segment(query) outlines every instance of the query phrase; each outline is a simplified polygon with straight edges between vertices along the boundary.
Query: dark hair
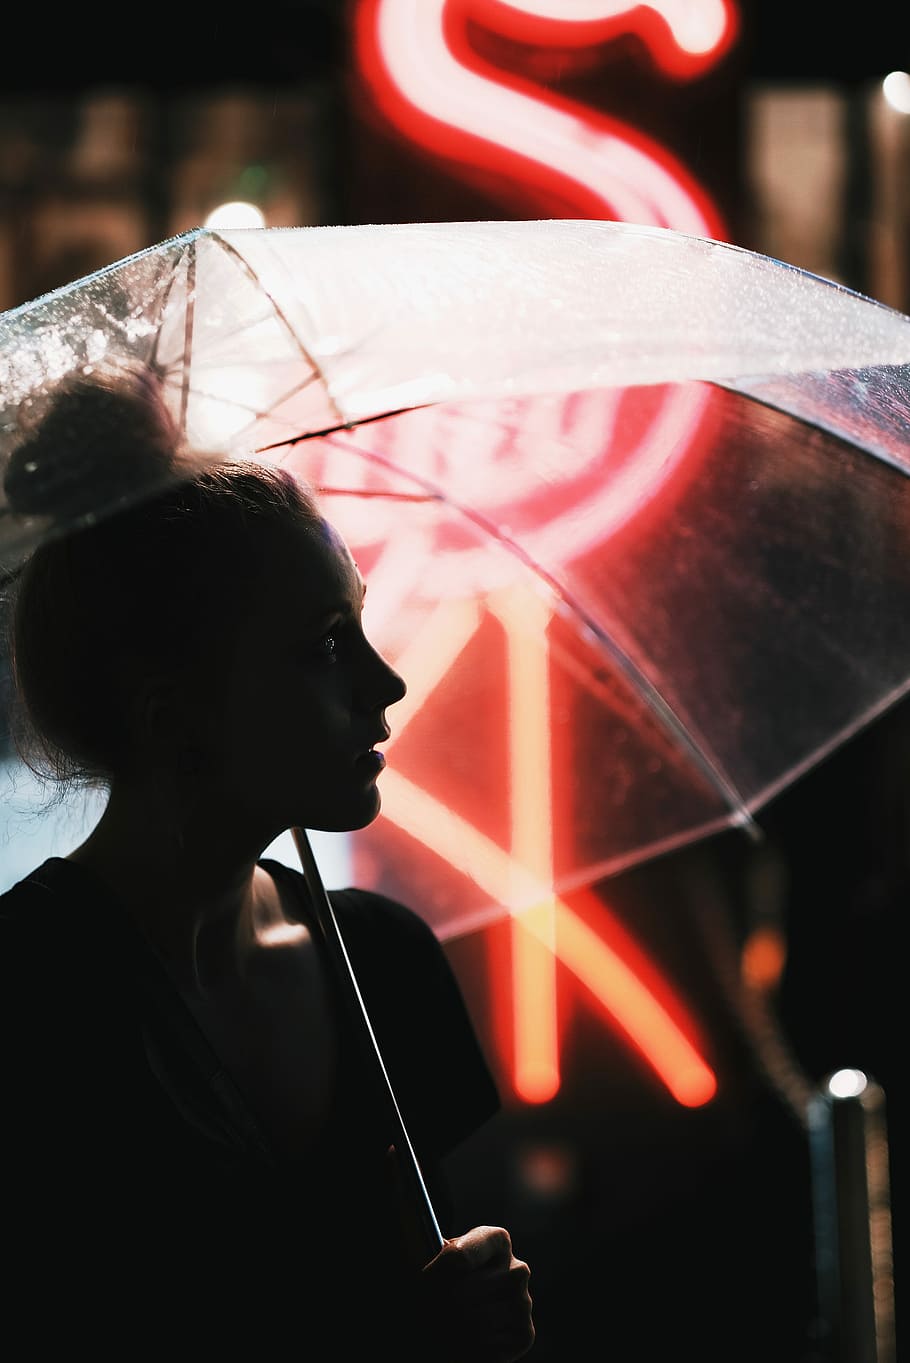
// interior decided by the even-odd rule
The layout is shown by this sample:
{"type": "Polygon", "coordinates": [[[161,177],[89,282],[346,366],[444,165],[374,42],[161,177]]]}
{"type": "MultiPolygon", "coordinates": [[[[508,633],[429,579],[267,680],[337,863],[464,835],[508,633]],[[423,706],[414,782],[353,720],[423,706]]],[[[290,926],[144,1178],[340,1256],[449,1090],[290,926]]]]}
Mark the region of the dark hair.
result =
{"type": "Polygon", "coordinates": [[[48,394],[40,394],[21,403],[15,413],[14,444],[3,478],[7,515],[43,518],[51,535],[93,521],[101,514],[124,507],[136,500],[139,489],[143,497],[201,465],[183,449],[179,430],[164,399],[162,383],[153,370],[147,367],[68,377],[48,394]]]}
{"type": "Polygon", "coordinates": [[[23,485],[29,509],[36,510],[33,488],[23,470],[51,457],[56,467],[89,470],[103,481],[114,466],[122,483],[131,469],[134,484],[158,489],[92,524],[50,537],[33,551],[11,581],[6,600],[7,645],[12,674],[11,734],[20,758],[39,776],[69,785],[105,786],[134,759],[135,698],[148,678],[181,678],[229,637],[231,624],[260,570],[268,538],[322,518],[311,494],[283,469],[250,460],[191,466],[154,389],[143,382],[82,382],[63,389],[40,427],[17,448],[4,484],[11,507],[17,507],[23,485]]]}

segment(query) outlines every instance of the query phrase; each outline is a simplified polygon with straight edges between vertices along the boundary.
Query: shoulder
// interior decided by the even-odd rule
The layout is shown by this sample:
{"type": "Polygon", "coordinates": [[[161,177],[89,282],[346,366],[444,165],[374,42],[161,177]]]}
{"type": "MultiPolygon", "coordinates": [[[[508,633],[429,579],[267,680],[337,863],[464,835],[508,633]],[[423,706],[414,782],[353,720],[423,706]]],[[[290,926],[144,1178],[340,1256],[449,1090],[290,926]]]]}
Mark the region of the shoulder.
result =
{"type": "Polygon", "coordinates": [[[96,1024],[109,984],[103,969],[103,955],[84,926],[86,915],[77,892],[78,881],[68,875],[68,863],[50,859],[0,895],[0,1058],[5,1073],[10,1065],[31,1066],[37,1071],[49,1064],[60,1064],[54,1057],[65,1038],[67,1045],[85,1047],[90,1033],[93,1041],[96,1024]]]}
{"type": "MultiPolygon", "coordinates": [[[[364,995],[379,1018],[399,1020],[402,1027],[412,1028],[416,1019],[432,1011],[441,1026],[463,1026],[465,1008],[458,983],[445,949],[431,927],[416,909],[375,890],[348,887],[327,892],[335,923],[326,925],[332,935],[339,937],[364,995]]],[[[287,866],[266,865],[281,883],[301,896],[301,916],[321,916],[312,905],[303,873],[287,866]]]]}
{"type": "MultiPolygon", "coordinates": [[[[432,954],[441,953],[442,948],[432,928],[415,909],[376,891],[353,886],[328,891],[328,897],[339,926],[354,940],[373,943],[384,942],[432,954]]],[[[267,859],[262,863],[279,883],[290,891],[300,903],[302,912],[309,913],[311,904],[310,894],[303,872],[286,864],[267,859]]]]}
{"type": "Polygon", "coordinates": [[[57,859],[51,858],[46,860],[0,894],[0,916],[5,920],[15,916],[28,899],[43,896],[47,890],[47,879],[57,859]]]}
{"type": "Polygon", "coordinates": [[[10,965],[10,950],[16,943],[26,947],[30,942],[37,946],[43,942],[56,940],[56,925],[65,925],[68,917],[53,884],[55,859],[49,859],[0,894],[0,937],[4,946],[0,957],[5,964],[10,965]]]}
{"type": "Polygon", "coordinates": [[[51,940],[74,938],[84,931],[87,920],[94,916],[102,916],[102,897],[98,887],[79,866],[64,858],[51,856],[0,895],[0,923],[5,931],[27,937],[51,940]],[[96,915],[85,911],[95,907],[96,915]]]}
{"type": "MultiPolygon", "coordinates": [[[[352,887],[328,892],[338,930],[379,1041],[390,1076],[413,1124],[412,1134],[424,1149],[444,1154],[499,1109],[499,1097],[451,962],[440,940],[418,910],[376,891],[352,887]]],[[[283,865],[275,874],[309,903],[309,894],[303,873],[283,865]]]]}
{"type": "Polygon", "coordinates": [[[131,959],[124,951],[125,933],[102,893],[81,868],[63,858],[51,857],[0,895],[0,987],[8,1002],[14,1000],[32,1010],[42,1009],[60,1015],[75,1004],[80,1016],[87,1016],[94,1001],[108,997],[122,985],[126,989],[124,965],[131,959]]]}
{"type": "Polygon", "coordinates": [[[401,943],[409,943],[414,949],[435,952],[441,950],[441,945],[429,924],[414,908],[377,892],[354,887],[331,891],[330,900],[340,921],[347,921],[364,933],[379,935],[395,934],[401,943]]]}

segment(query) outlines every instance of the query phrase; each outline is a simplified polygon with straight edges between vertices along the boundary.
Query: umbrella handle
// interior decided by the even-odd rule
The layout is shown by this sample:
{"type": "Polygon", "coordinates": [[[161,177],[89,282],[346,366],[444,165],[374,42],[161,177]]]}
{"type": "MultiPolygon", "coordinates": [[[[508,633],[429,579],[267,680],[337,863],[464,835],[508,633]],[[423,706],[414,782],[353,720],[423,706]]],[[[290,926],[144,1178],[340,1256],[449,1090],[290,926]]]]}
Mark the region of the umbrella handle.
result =
{"type": "Polygon", "coordinates": [[[291,831],[301,862],[305,879],[311,894],[315,914],[341,983],[348,988],[351,1003],[362,1026],[379,1073],[383,1095],[386,1099],[394,1132],[394,1152],[396,1181],[401,1192],[407,1197],[410,1211],[417,1223],[409,1227],[416,1238],[415,1248],[421,1267],[437,1254],[445,1243],[418,1160],[404,1122],[343,938],[334,909],[326,891],[305,829],[294,827],[291,831]]]}

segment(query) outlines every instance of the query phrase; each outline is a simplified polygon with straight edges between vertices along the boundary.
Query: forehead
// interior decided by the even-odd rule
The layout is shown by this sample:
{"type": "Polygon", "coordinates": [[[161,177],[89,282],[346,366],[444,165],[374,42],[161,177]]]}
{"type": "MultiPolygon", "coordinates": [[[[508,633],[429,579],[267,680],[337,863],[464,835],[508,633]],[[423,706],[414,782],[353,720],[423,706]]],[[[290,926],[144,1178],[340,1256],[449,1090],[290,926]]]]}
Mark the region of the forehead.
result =
{"type": "Polygon", "coordinates": [[[316,620],[333,610],[351,605],[359,606],[363,590],[362,578],[346,544],[336,529],[324,519],[305,522],[269,540],[266,546],[263,563],[263,584],[279,603],[292,603],[295,615],[316,620]]]}

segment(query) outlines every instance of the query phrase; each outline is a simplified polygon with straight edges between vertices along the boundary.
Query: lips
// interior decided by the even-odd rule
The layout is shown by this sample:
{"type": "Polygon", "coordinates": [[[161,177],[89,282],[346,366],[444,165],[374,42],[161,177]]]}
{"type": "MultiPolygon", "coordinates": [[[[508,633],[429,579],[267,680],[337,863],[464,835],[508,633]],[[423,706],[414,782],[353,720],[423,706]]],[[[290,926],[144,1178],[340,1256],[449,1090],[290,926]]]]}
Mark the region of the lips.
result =
{"type": "Polygon", "coordinates": [[[371,749],[355,759],[355,766],[358,771],[373,775],[378,775],[386,765],[386,760],[383,754],[377,750],[371,749]]]}
{"type": "Polygon", "coordinates": [[[390,738],[391,731],[386,724],[382,728],[370,734],[365,734],[362,736],[363,748],[363,753],[375,754],[377,745],[384,743],[390,738]]]}

